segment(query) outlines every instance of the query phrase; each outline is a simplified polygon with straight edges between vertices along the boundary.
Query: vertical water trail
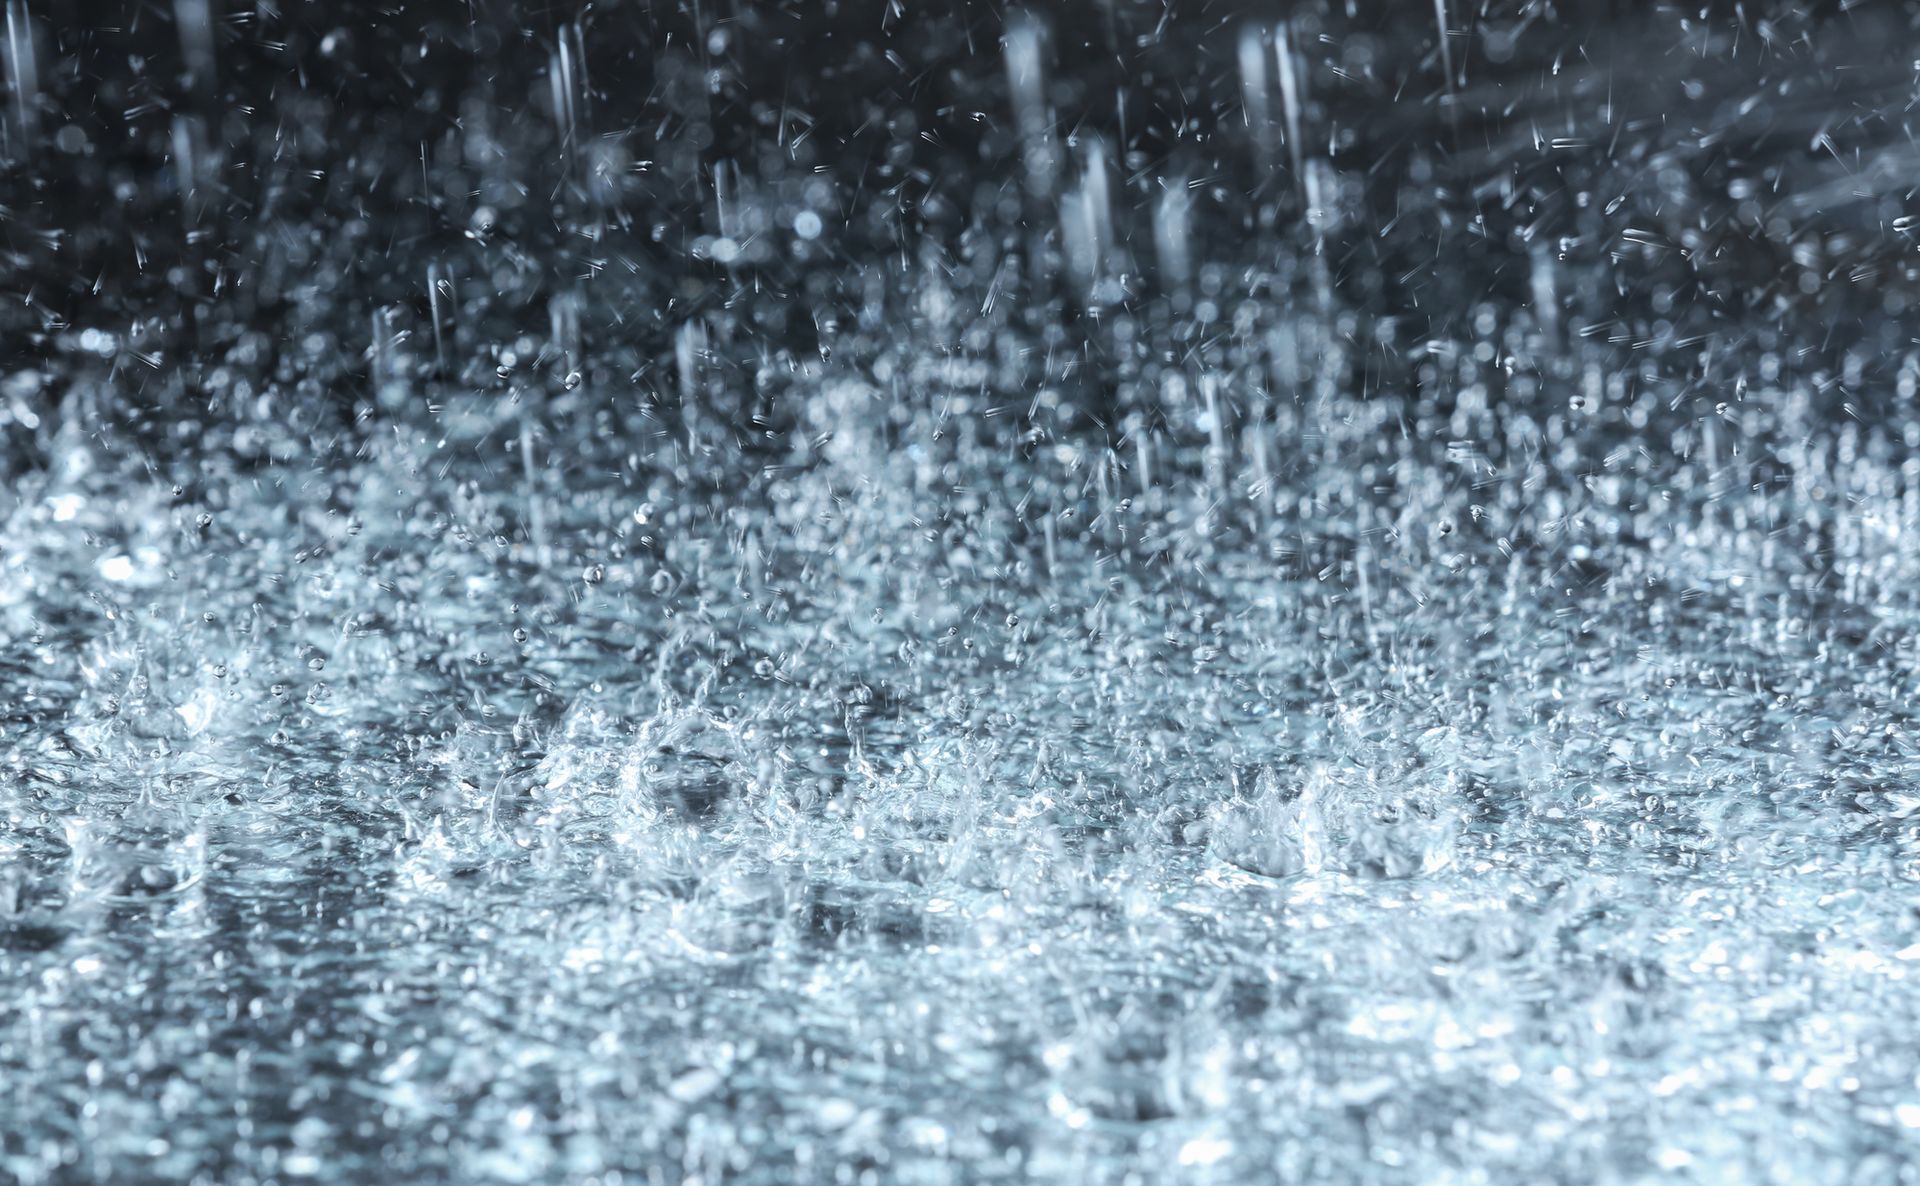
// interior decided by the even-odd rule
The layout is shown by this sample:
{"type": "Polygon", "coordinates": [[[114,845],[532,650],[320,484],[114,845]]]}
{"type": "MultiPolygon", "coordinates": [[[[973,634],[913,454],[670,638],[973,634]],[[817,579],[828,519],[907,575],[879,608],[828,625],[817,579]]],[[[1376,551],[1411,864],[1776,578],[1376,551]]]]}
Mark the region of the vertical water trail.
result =
{"type": "Polygon", "coordinates": [[[1535,318],[1551,349],[1559,340],[1559,288],[1556,275],[1556,262],[1552,251],[1545,243],[1534,247],[1530,260],[1530,294],[1535,318]]]}
{"type": "Polygon", "coordinates": [[[576,288],[553,295],[549,301],[549,339],[558,361],[564,388],[571,391],[580,381],[584,364],[580,324],[581,294],[576,288]]]}
{"type": "Polygon", "coordinates": [[[547,526],[538,465],[535,456],[533,416],[524,410],[520,423],[519,448],[522,466],[528,530],[538,569],[545,574],[552,568],[553,554],[547,526]]]}
{"type": "Polygon", "coordinates": [[[1106,258],[1115,247],[1107,147],[1098,135],[1087,138],[1083,164],[1083,184],[1089,225],[1094,234],[1096,248],[1102,261],[1101,272],[1110,271],[1106,258]]]}
{"type": "Polygon", "coordinates": [[[1252,473],[1249,495],[1255,512],[1253,522],[1255,530],[1263,537],[1269,523],[1273,482],[1271,454],[1273,425],[1269,411],[1271,397],[1264,384],[1256,383],[1252,407],[1247,417],[1243,433],[1252,473]]]}
{"type": "Polygon", "coordinates": [[[1006,71],[1022,148],[1027,187],[1037,197],[1047,197],[1055,192],[1058,166],[1053,139],[1051,114],[1045,99],[1044,30],[1038,19],[1022,10],[1010,17],[1005,36],[1006,71]]]}
{"type": "Polygon", "coordinates": [[[1090,138],[1082,154],[1082,166],[1079,184],[1062,197],[1060,205],[1061,238],[1065,246],[1069,265],[1080,282],[1090,306],[1098,306],[1115,295],[1106,291],[1114,275],[1112,215],[1105,147],[1099,137],[1090,138]]]}
{"type": "Polygon", "coordinates": [[[31,19],[22,0],[9,0],[6,12],[6,61],[9,85],[12,94],[17,132],[23,156],[30,152],[37,130],[39,95],[38,68],[31,19]]]}
{"type": "Polygon", "coordinates": [[[446,302],[445,288],[448,282],[443,278],[440,265],[432,262],[427,268],[427,284],[429,299],[429,307],[435,350],[435,367],[437,376],[445,377],[448,372],[448,360],[445,337],[445,317],[443,308],[446,302]]]}
{"type": "Polygon", "coordinates": [[[213,13],[211,0],[174,0],[175,19],[180,47],[190,75],[192,88],[197,93],[210,95],[215,79],[215,42],[213,13]]]}
{"type": "Polygon", "coordinates": [[[174,116],[170,128],[170,141],[176,182],[181,199],[183,220],[190,226],[195,221],[196,197],[204,163],[200,148],[203,137],[198,117],[190,113],[179,113],[174,116]]]}
{"type": "Polygon", "coordinates": [[[1304,206],[1307,202],[1305,189],[1306,181],[1302,164],[1304,157],[1301,139],[1302,109],[1301,85],[1290,26],[1283,21],[1275,29],[1273,40],[1277,65],[1287,148],[1297,193],[1304,206]]]}
{"type": "Polygon", "coordinates": [[[570,159],[574,156],[575,138],[578,120],[572,46],[568,38],[562,34],[550,55],[548,76],[552,114],[564,153],[570,159]]]}
{"type": "Polygon", "coordinates": [[[1153,211],[1153,227],[1156,257],[1164,286],[1180,305],[1190,300],[1189,287],[1193,277],[1190,228],[1192,201],[1186,180],[1180,176],[1161,181],[1161,190],[1153,211]]]}
{"type": "Polygon", "coordinates": [[[715,232],[721,238],[737,243],[739,239],[738,214],[735,193],[737,186],[738,170],[733,161],[724,160],[716,163],[712,170],[712,183],[714,196],[715,232]]]}
{"type": "Polygon", "coordinates": [[[674,338],[674,357],[682,417],[689,451],[698,451],[700,432],[699,417],[700,363],[706,344],[704,325],[697,321],[684,322],[676,331],[674,338]]]}
{"type": "Polygon", "coordinates": [[[1150,502],[1154,497],[1156,489],[1153,466],[1153,456],[1150,438],[1151,430],[1142,425],[1134,432],[1135,458],[1135,466],[1141,495],[1143,502],[1150,502]]]}
{"type": "Polygon", "coordinates": [[[1361,606],[1364,632],[1370,656],[1377,662],[1385,658],[1381,652],[1376,608],[1371,573],[1373,559],[1371,547],[1363,543],[1357,551],[1354,561],[1361,595],[1361,606]]]}
{"type": "Polygon", "coordinates": [[[369,316],[369,377],[373,395],[377,401],[381,399],[385,382],[390,369],[388,357],[388,344],[383,322],[383,309],[376,308],[369,316]]]}
{"type": "Polygon", "coordinates": [[[568,61],[570,92],[576,105],[575,118],[576,124],[591,126],[593,98],[591,84],[588,74],[584,20],[576,20],[568,25],[562,34],[562,43],[571,38],[571,53],[568,61]]]}
{"type": "Polygon", "coordinates": [[[1238,61],[1241,81],[1243,116],[1255,151],[1255,162],[1262,176],[1272,167],[1272,147],[1273,126],[1264,40],[1259,26],[1249,25],[1241,31],[1238,47],[1238,61]]]}

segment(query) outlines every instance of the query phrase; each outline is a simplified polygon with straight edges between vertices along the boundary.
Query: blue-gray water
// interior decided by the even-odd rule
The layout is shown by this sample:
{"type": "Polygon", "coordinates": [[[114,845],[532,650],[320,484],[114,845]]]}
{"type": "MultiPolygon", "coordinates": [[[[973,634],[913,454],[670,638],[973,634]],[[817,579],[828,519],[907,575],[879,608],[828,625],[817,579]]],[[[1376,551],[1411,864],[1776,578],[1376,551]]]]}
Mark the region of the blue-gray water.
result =
{"type": "Polygon", "coordinates": [[[1121,2],[1025,17],[973,9],[831,18],[769,51],[781,14],[432,8],[391,28],[180,0],[152,29],[10,5],[7,216],[14,224],[0,569],[0,1182],[40,1183],[1915,1182],[1920,1127],[1920,445],[1900,115],[1914,84],[1875,50],[1912,36],[1900,14],[1476,12],[1387,34],[1334,11],[1218,16],[1121,2]],[[91,204],[126,184],[129,228],[91,204]]]}

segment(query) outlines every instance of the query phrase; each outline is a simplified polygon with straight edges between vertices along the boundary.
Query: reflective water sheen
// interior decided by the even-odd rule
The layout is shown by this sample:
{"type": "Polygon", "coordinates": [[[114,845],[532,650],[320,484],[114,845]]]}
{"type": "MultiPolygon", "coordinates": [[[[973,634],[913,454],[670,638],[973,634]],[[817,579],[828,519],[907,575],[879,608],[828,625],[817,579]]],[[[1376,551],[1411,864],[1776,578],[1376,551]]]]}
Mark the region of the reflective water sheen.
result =
{"type": "MultiPolygon", "coordinates": [[[[8,525],[4,921],[6,1170],[21,1181],[125,1177],[451,1181],[788,1180],[874,1171],[889,1181],[1298,1177],[1376,1180],[1637,1180],[1689,1165],[1716,1179],[1812,1180],[1842,1162],[1896,1181],[1919,1116],[1913,889],[1920,871],[1905,704],[1912,678],[1911,564],[1887,524],[1857,542],[1888,595],[1861,605],[1837,599],[1796,547],[1704,524],[1625,545],[1436,557],[1413,545],[1359,551],[1325,579],[1243,549],[1160,567],[1113,563],[1098,545],[1057,545],[1053,572],[1012,544],[1002,474],[973,474],[966,493],[917,487],[911,459],[859,457],[723,495],[613,478],[549,488],[549,562],[499,530],[521,514],[470,453],[398,432],[326,476],[216,474],[182,494],[76,445],[8,525]]],[[[1182,513],[1134,506],[1109,529],[1182,533],[1182,513]]]]}
{"type": "Polygon", "coordinates": [[[1044,6],[176,2],[103,14],[10,0],[0,60],[0,904],[0,1184],[1202,1183],[1920,1183],[1920,387],[1909,124],[1920,15],[1891,4],[1689,10],[1590,3],[1236,6],[1104,0],[1044,6]]]}

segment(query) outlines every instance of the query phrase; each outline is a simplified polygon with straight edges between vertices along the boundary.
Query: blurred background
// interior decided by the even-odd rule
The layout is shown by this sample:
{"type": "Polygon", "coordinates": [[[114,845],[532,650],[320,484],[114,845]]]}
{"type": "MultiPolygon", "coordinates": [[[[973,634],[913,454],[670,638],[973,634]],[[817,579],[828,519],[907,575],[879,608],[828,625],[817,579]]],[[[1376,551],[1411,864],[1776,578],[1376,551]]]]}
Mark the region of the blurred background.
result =
{"type": "MultiPolygon", "coordinates": [[[[787,388],[826,358],[903,375],[931,356],[956,362],[1010,404],[1053,391],[1044,431],[1125,437],[1180,417],[1167,372],[1199,363],[1243,378],[1222,395],[1236,425],[1316,384],[1360,399],[1384,392],[1438,424],[1503,408],[1564,417],[1576,398],[1589,428],[1694,420],[1756,384],[1801,392],[1813,414],[1883,418],[1912,393],[1917,360],[1903,323],[1915,281],[1910,203],[1914,11],[1898,4],[1617,4],[1558,0],[1410,5],[1111,0],[1009,7],[1001,4],[214,0],[8,0],[4,59],[10,91],[0,148],[0,325],[10,358],[7,457],[32,466],[54,426],[86,405],[156,449],[190,422],[214,431],[255,414],[237,390],[350,426],[357,411],[422,398],[425,388],[549,387],[551,416],[643,405],[673,420],[698,403],[744,447],[780,450],[795,417],[787,388]]],[[[1489,419],[1470,435],[1500,448],[1505,429],[1489,419]]]]}

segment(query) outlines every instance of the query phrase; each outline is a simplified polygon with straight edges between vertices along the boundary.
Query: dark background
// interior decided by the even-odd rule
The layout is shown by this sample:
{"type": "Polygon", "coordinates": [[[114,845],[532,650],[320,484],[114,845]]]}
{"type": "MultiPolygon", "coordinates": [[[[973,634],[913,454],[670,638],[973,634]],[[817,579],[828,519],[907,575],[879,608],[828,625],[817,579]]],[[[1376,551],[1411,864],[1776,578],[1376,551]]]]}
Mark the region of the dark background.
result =
{"type": "MultiPolygon", "coordinates": [[[[227,414],[203,389],[208,366],[247,369],[346,411],[365,396],[384,334],[400,367],[478,388],[494,381],[500,341],[539,336],[546,383],[661,394],[681,327],[696,322],[716,362],[756,381],[827,353],[867,360],[908,327],[939,349],[957,348],[970,326],[916,322],[915,297],[937,270],[969,317],[998,278],[1003,297],[978,323],[1081,358],[1072,375],[997,368],[995,384],[1059,383],[1104,422],[1125,412],[1141,369],[1198,333],[1154,272],[1150,210],[1167,179],[1193,180],[1195,255],[1219,265],[1223,287],[1279,315],[1298,305],[1361,344],[1340,366],[1361,391],[1419,385],[1426,344],[1487,336],[1534,343],[1521,368],[1567,379],[1601,358],[1658,384],[1769,367],[1864,399],[1889,385],[1909,343],[1902,315],[1914,291],[1911,201],[1914,13],[1900,5],[1491,3],[1449,14],[1446,53],[1427,5],[1271,5],[1131,0],[1029,6],[1048,31],[1049,101],[1063,143],[1109,148],[1116,244],[1138,356],[1088,326],[1089,304],[1063,277],[1057,208],[1025,188],[1003,53],[1008,9],[989,3],[512,3],[505,0],[206,0],[92,0],[13,5],[15,28],[30,28],[38,91],[9,107],[0,191],[0,328],[13,363],[50,376],[111,376],[112,403],[131,425],[227,414]],[[1241,29],[1286,18],[1302,65],[1304,152],[1330,194],[1326,223],[1309,228],[1289,159],[1256,160],[1236,57],[1241,29]],[[720,188],[733,195],[745,243],[724,265],[709,257],[720,188]],[[792,234],[793,212],[818,204],[824,219],[817,240],[792,234]],[[1544,256],[1559,308],[1534,309],[1544,256]],[[555,76],[574,81],[573,115],[555,109],[555,76]],[[432,359],[405,357],[433,337],[432,359]]],[[[45,381],[31,395],[55,408],[71,383],[45,381]]]]}

